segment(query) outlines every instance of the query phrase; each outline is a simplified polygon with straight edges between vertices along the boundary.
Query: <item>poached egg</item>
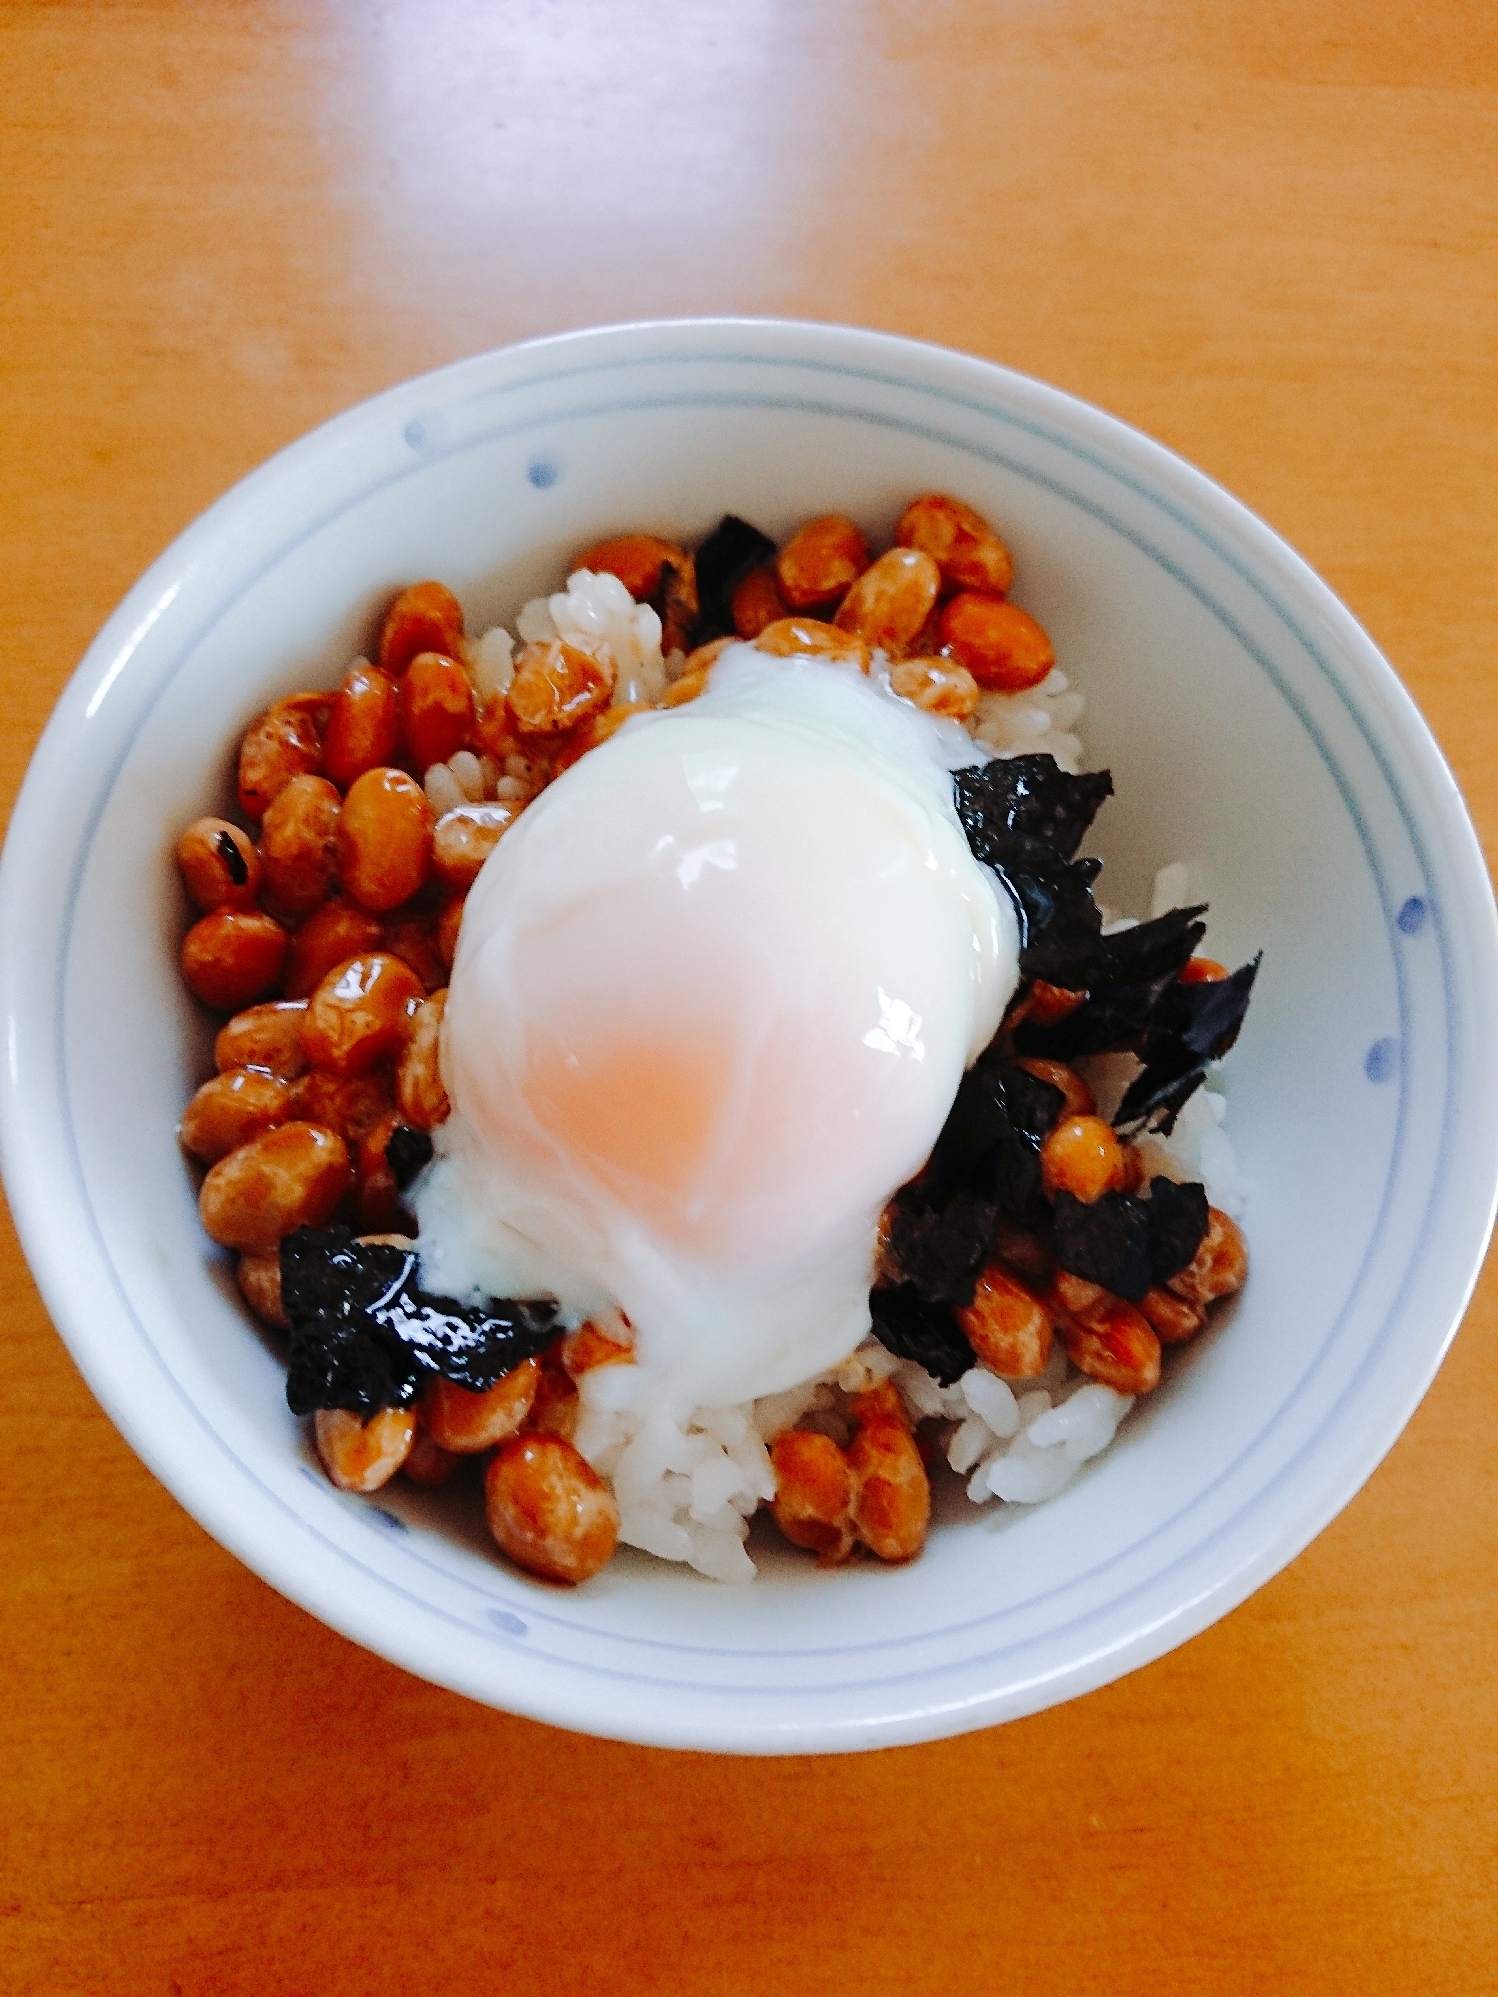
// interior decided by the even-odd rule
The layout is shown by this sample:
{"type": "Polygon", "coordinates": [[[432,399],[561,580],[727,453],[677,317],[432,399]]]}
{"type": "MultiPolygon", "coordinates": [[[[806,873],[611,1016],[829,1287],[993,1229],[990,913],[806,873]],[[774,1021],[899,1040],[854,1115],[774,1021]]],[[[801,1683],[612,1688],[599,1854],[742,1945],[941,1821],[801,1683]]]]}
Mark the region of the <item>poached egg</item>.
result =
{"type": "Polygon", "coordinates": [[[849,665],[769,658],[744,645],[726,651],[694,703],[633,718],[547,788],[500,841],[468,894],[444,1021],[441,1065],[454,1113],[436,1134],[437,1156],[416,1191],[425,1286],[452,1294],[555,1294],[569,1322],[620,1308],[634,1327],[636,1360],[672,1409],[725,1405],[788,1388],[839,1362],[866,1336],[880,1210],[930,1155],[964,1071],[994,1036],[1018,978],[1018,935],[1009,902],[970,852],[953,805],[951,770],[982,755],[958,726],[931,719],[849,665]]]}

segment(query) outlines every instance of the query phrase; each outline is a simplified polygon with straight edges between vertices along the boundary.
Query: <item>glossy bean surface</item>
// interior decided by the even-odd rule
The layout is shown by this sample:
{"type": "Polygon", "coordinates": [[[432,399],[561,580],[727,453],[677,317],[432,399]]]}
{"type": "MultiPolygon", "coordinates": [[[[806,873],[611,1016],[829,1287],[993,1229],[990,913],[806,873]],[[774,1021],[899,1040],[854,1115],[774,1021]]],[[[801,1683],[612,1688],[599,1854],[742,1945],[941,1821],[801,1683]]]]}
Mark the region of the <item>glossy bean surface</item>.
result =
{"type": "Polygon", "coordinates": [[[923,656],[894,661],[889,668],[892,691],[924,711],[943,718],[964,721],[977,711],[981,690],[967,669],[955,661],[941,657],[923,656]]]}
{"type": "Polygon", "coordinates": [[[378,666],[396,680],[420,652],[431,651],[452,654],[460,648],[464,633],[464,614],[456,596],[442,583],[430,580],[411,585],[395,598],[382,623],[378,651],[378,666]]]}
{"type": "Polygon", "coordinates": [[[192,994],[216,1010],[231,1011],[246,1006],[277,985],[288,954],[290,940],[286,929],[269,915],[259,911],[222,908],[200,919],[188,932],[181,947],[180,964],[184,980],[192,994]]]}
{"type": "Polygon", "coordinates": [[[520,1567],[543,1578],[567,1584],[582,1582],[605,1567],[618,1543],[619,1509],[608,1487],[570,1442],[550,1434],[523,1434],[510,1441],[490,1460],[485,1479],[486,1514],[495,1542],[520,1567]]]}
{"type": "Polygon", "coordinates": [[[312,1064],[338,1076],[367,1073],[403,1046],[414,1005],[424,997],[421,982],[408,965],[387,952],[374,952],[352,958],[326,975],[312,994],[302,1029],[303,1046],[312,1064]]]}
{"type": "Polygon", "coordinates": [[[1063,1190],[1089,1205],[1107,1193],[1124,1189],[1128,1171],[1123,1148],[1110,1125],[1094,1114],[1063,1115],[1043,1140],[1040,1157],[1043,1183],[1050,1197],[1063,1190]]]}
{"type": "Polygon", "coordinates": [[[331,1481],[342,1491],[367,1495],[387,1484],[408,1459],[415,1439],[417,1426],[414,1409],[388,1407],[367,1418],[344,1409],[318,1409],[314,1418],[314,1435],[318,1455],[331,1481]]]}
{"type": "Polygon", "coordinates": [[[942,575],[933,557],[918,549],[896,547],[883,553],[851,584],[836,613],[835,624],[862,637],[871,646],[894,658],[906,652],[923,628],[938,598],[942,575]]]}
{"type": "Polygon", "coordinates": [[[331,970],[353,956],[373,951],[381,945],[383,932],[378,918],[349,901],[331,901],[316,910],[293,932],[282,986],[287,999],[305,999],[331,970]]]}
{"type": "Polygon", "coordinates": [[[840,598],[869,563],[869,547],[860,529],[847,516],[832,514],[806,522],[795,531],[775,559],[776,576],[781,591],[792,610],[808,609],[840,598]]]}
{"type": "Polygon", "coordinates": [[[572,558],[568,569],[611,574],[618,578],[636,601],[645,602],[653,598],[661,587],[663,570],[668,566],[679,568],[686,565],[688,558],[681,546],[660,537],[644,533],[626,533],[591,546],[572,558]]]}
{"type": "Polygon", "coordinates": [[[326,729],[323,752],[323,773],[344,792],[366,771],[392,762],[400,742],[396,682],[386,673],[360,659],[344,677],[333,700],[326,729]]]}
{"type": "Polygon", "coordinates": [[[290,915],[306,915],[326,901],[337,869],[337,828],[342,804],[338,788],[324,777],[304,772],[292,778],[269,804],[262,819],[261,844],[265,897],[279,910],[290,915]]]}
{"type": "Polygon", "coordinates": [[[540,1366],[537,1358],[527,1358],[486,1391],[472,1391],[444,1378],[435,1379],[422,1396],[422,1420],[438,1445],[455,1454],[475,1454],[510,1439],[520,1431],[534,1403],[540,1376],[540,1366]]]}
{"type": "Polygon", "coordinates": [[[439,651],[425,651],[414,656],[399,684],[398,705],[401,738],[415,770],[424,771],[432,765],[445,762],[472,742],[475,718],[474,693],[467,675],[459,661],[439,651]]]}
{"type": "Polygon", "coordinates": [[[988,691],[1015,692],[1031,689],[1047,678],[1056,662],[1050,637],[1033,617],[1012,603],[979,593],[964,593],[952,598],[942,612],[940,631],[944,646],[970,671],[980,687],[988,691]]]}
{"type": "Polygon", "coordinates": [[[282,1304],[280,1259],[278,1250],[241,1253],[236,1262],[236,1280],[240,1293],[251,1310],[260,1321],[283,1332],[291,1329],[282,1304]]]}
{"type": "Polygon", "coordinates": [[[393,1086],[387,1069],[381,1066],[370,1072],[358,1074],[334,1074],[319,1068],[311,1069],[290,1085],[293,1115],[300,1121],[315,1123],[336,1131],[352,1150],[394,1110],[393,1086]]]}
{"type": "Polygon", "coordinates": [[[1093,1308],[1086,1319],[1076,1319],[1062,1325],[1062,1336],[1069,1359],[1085,1374],[1120,1393],[1136,1396],[1152,1391],[1160,1379],[1161,1349],[1157,1334],[1141,1312],[1121,1299],[1107,1298],[1093,1308]]]}
{"type": "Polygon", "coordinates": [[[883,1561],[897,1563],[914,1559],[924,1544],[930,1516],[930,1485],[916,1443],[906,1428],[888,1422],[860,1427],[849,1446],[848,1457],[854,1483],[853,1521],[858,1539],[883,1561]]]}
{"type": "Polygon", "coordinates": [[[1045,1371],[1052,1348],[1052,1324],[1041,1301],[1020,1278],[996,1262],[990,1262],[980,1274],[972,1302],[954,1312],[979,1361],[995,1374],[1011,1378],[1034,1378],[1045,1371]]]}
{"type": "Polygon", "coordinates": [[[848,1558],[855,1540],[853,1521],[854,1476],[847,1454],[827,1435],[794,1429],[777,1436],[769,1451],[777,1485],[772,1513],[784,1537],[792,1544],[817,1553],[821,1564],[834,1565],[848,1558]]]}
{"type": "Polygon", "coordinates": [[[253,1137],[292,1116],[292,1094],[288,1083],[259,1069],[241,1068],[214,1075],[196,1091],[183,1114],[178,1136],[184,1148],[205,1163],[213,1163],[253,1137]]]}
{"type": "Polygon", "coordinates": [[[366,911],[385,914],[409,900],[425,883],[431,866],[432,816],[423,789],[407,772],[383,765],[365,772],[354,782],[345,799],[338,827],[338,871],[345,894],[366,911]]]}
{"type": "Polygon", "coordinates": [[[1209,1207],[1207,1230],[1191,1263],[1168,1282],[1167,1289],[1191,1302],[1205,1306],[1239,1289],[1247,1278],[1248,1260],[1246,1240],[1236,1222],[1220,1209],[1209,1207]]]}
{"type": "Polygon", "coordinates": [[[614,676],[601,662],[560,638],[525,646],[519,655],[507,698],[511,720],[522,735],[548,736],[563,733],[606,705],[613,692],[614,676]]]}
{"type": "Polygon", "coordinates": [[[781,589],[774,564],[766,563],[749,571],[732,593],[730,612],[738,638],[749,640],[756,639],[767,626],[784,618],[791,612],[792,607],[781,589]]]}
{"type": "Polygon", "coordinates": [[[409,1481],[421,1488],[438,1488],[449,1482],[459,1467],[461,1457],[442,1447],[419,1420],[410,1450],[401,1466],[402,1472],[409,1481]]]}
{"type": "Polygon", "coordinates": [[[440,1035],[447,998],[445,987],[426,998],[410,1019],[409,1028],[397,1062],[395,1080],[397,1105],[406,1124],[421,1131],[431,1131],[446,1121],[452,1111],[440,1069],[440,1035]]]}
{"type": "Polygon", "coordinates": [[[306,1011],[306,1000],[276,1000],[241,1010],[219,1030],[214,1046],[215,1066],[221,1071],[242,1067],[263,1068],[287,1081],[305,1070],[309,1062],[301,1041],[301,1030],[306,1011]]]}
{"type": "Polygon", "coordinates": [[[411,969],[427,992],[434,991],[447,983],[447,967],[443,961],[437,937],[437,919],[435,915],[397,913],[384,924],[382,948],[390,954],[397,957],[411,969]]]}
{"type": "Polygon", "coordinates": [[[895,540],[900,545],[923,550],[938,563],[947,590],[975,590],[1002,596],[1012,587],[1013,563],[1009,550],[984,517],[972,507],[943,493],[919,496],[905,510],[896,527],[895,540]]]}
{"type": "Polygon", "coordinates": [[[351,1185],[352,1173],[347,1145],[334,1131],[304,1122],[287,1122],[239,1147],[211,1167],[200,1191],[199,1206],[205,1231],[221,1245],[247,1252],[272,1249],[284,1235],[303,1225],[323,1226],[351,1185]]]}
{"type": "Polygon", "coordinates": [[[801,654],[840,660],[856,664],[866,673],[870,668],[871,654],[867,643],[855,633],[842,631],[834,624],[807,617],[796,616],[779,620],[763,629],[755,641],[759,649],[774,656],[793,656],[801,654]]]}
{"type": "MultiPolygon", "coordinates": [[[[516,816],[513,807],[495,800],[456,806],[438,819],[433,832],[433,875],[449,889],[466,889],[472,882],[516,816]]],[[[609,720],[617,710],[609,709],[601,719],[609,720]]]]}
{"type": "Polygon", "coordinates": [[[332,695],[306,692],[278,701],[252,724],[241,741],[238,768],[238,796],[241,809],[250,819],[259,819],[283,787],[297,774],[316,774],[321,770],[323,734],[332,705],[332,695]]]}
{"type": "Polygon", "coordinates": [[[204,914],[220,908],[254,909],[262,875],[261,859],[252,839],[240,828],[223,819],[209,816],[193,821],[177,844],[176,857],[190,899],[204,914]]]}

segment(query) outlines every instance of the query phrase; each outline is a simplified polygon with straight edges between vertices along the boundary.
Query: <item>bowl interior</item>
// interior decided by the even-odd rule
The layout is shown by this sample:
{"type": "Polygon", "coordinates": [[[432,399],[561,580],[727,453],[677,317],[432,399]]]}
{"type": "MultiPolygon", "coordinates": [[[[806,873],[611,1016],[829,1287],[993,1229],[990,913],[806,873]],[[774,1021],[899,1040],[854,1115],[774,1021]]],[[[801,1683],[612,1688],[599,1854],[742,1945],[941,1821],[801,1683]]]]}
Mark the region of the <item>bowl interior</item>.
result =
{"type": "Polygon", "coordinates": [[[578,1727],[665,1743],[733,1748],[846,1746],[917,1738],[1010,1717],[1103,1681],[1199,1629],[1292,1555],[1350,1495],[1397,1433],[1434,1370],[1475,1273],[1492,1208],[1491,1065],[1472,1028],[1493,957],[1491,902],[1465,816],[1427,734],[1366,638],[1295,557],[1215,487],[1143,439],[1061,395],[959,356],[832,328],[715,325],[622,329],[490,355],[396,390],[309,437],[237,489],[162,559],[100,636],[41,749],[6,855],[5,916],[12,943],[9,1006],[26,1055],[7,1106],[6,1169],[29,1249],[60,1325],[101,1397],[147,1460],[205,1524],[279,1587],[364,1643],[472,1695],[578,1727]],[[1046,1506],[971,1508],[959,1488],[944,1498],[928,1552],[908,1569],[819,1572],[757,1535],[760,1580],[735,1590],[629,1553],[575,1595],[526,1581],[492,1556],[476,1506],[410,1491],[348,1500],[325,1484],[283,1402],[283,1365],[203,1237],[173,1124],[210,1062],[211,1025],[179,988],[174,953],[188,915],[169,856],[184,823],[227,802],[238,732],[275,695],[336,680],[397,586],[430,573],[449,582],[479,630],[558,582],[578,545],[632,526],[695,541],[731,510],[778,536],[815,512],[850,511],[879,546],[909,496],[947,489],[984,510],[1015,549],[1017,599],[1042,620],[1088,706],[1078,730],[1118,787],[1096,830],[1107,904],[1146,914],[1153,870],[1178,859],[1211,909],[1208,949],[1232,964],[1264,951],[1255,1005],[1223,1076],[1232,1142],[1249,1180],[1250,1285],[1071,1489],[1046,1506]]]}

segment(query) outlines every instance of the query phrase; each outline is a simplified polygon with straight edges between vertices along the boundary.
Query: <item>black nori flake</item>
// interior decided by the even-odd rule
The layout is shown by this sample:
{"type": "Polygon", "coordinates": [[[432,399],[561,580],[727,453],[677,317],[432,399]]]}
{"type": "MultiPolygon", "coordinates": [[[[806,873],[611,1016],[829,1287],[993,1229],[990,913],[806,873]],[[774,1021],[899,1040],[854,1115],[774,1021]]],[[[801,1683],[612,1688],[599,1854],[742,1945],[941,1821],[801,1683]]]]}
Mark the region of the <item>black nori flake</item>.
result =
{"type": "MultiPolygon", "coordinates": [[[[1176,977],[1205,935],[1204,905],[1173,909],[1154,920],[1106,935],[1090,929],[1069,900],[1060,905],[1057,917],[1021,956],[1022,972],[1070,990],[1088,991],[1089,1005],[1129,1009],[1135,1003],[1114,997],[1117,988],[1142,984],[1157,993],[1176,977]]],[[[1123,1044],[1101,1011],[1084,1024],[1081,1007],[1059,1024],[1071,1026],[1072,1053],[1103,1051],[1123,1044]]],[[[1044,1050],[1054,1058],[1068,1058],[1047,1045],[1044,1050]]],[[[1097,863],[1078,862],[1074,871],[1097,863]]],[[[1090,902],[1091,878],[1085,883],[1090,902]]],[[[1026,1051],[1042,1052],[1038,1044],[1026,1051]]]]}
{"type": "Polygon", "coordinates": [[[1075,861],[1073,855],[1101,803],[1113,792],[1108,771],[1075,778],[1065,774],[1049,754],[992,760],[954,773],[954,801],[972,852],[994,870],[1014,907],[1019,933],[1021,974],[1076,989],[1086,984],[1083,967],[1091,963],[1102,921],[1090,893],[1101,864],[1095,859],[1075,861]]]}
{"type": "Polygon", "coordinates": [[[956,772],[957,809],[976,853],[978,840],[1002,829],[1044,842],[1064,860],[1071,860],[1102,803],[1114,793],[1110,771],[1071,775],[1062,771],[1052,755],[1038,754],[1003,758],[956,772]]]}
{"type": "Polygon", "coordinates": [[[1020,942],[1019,967],[1024,979],[1039,979],[1067,989],[1084,989],[1098,978],[1101,917],[1092,898],[1092,886],[1101,867],[1098,860],[1065,861],[1046,843],[1017,833],[999,832],[986,837],[977,856],[992,868],[1014,909],[1020,942]]]}
{"type": "Polygon", "coordinates": [[[1224,979],[1185,985],[1174,979],[1162,990],[1138,1049],[1144,1067],[1123,1097],[1113,1121],[1120,1127],[1150,1123],[1168,1134],[1179,1111],[1204,1078],[1206,1066],[1228,1053],[1238,1037],[1263,953],[1224,979]]]}
{"type": "Polygon", "coordinates": [[[249,879],[248,864],[238,845],[226,829],[218,834],[215,841],[216,850],[223,863],[232,883],[237,887],[243,887],[249,879]]]}
{"type": "Polygon", "coordinates": [[[926,1302],[964,1305],[970,1303],[1000,1220],[1043,1231],[1050,1217],[1041,1182],[1039,1148],[1065,1102],[1061,1091],[1012,1063],[985,1055],[965,1077],[923,1175],[896,1194],[890,1217],[888,1258],[905,1286],[926,1302]]]}
{"type": "Polygon", "coordinates": [[[320,1408],[342,1408],[369,1415],[383,1407],[409,1405],[428,1378],[439,1374],[473,1391],[484,1391],[524,1360],[554,1343],[557,1306],[552,1300],[491,1300],[474,1307],[420,1290],[416,1251],[381,1243],[358,1243],[347,1228],[300,1228],[283,1240],[280,1252],[283,1306],[293,1326],[286,1398],[294,1414],[303,1415],[320,1408]]]}
{"type": "Polygon", "coordinates": [[[913,1288],[905,1285],[873,1291],[870,1300],[873,1333],[884,1346],[899,1357],[910,1359],[924,1367],[942,1385],[951,1385],[975,1364],[975,1353],[947,1306],[921,1298],[913,1288]]]}
{"type": "Polygon", "coordinates": [[[1151,1288],[1164,1284],[1192,1260],[1208,1227],[1208,1201],[1200,1183],[1178,1184],[1160,1175],[1151,1181],[1150,1199],[1112,1192],[1088,1204],[1061,1190],[1054,1203],[1053,1245],[1059,1266],[1137,1305],[1151,1288]]]}
{"type": "Polygon", "coordinates": [[[428,1133],[403,1124],[397,1124],[385,1146],[385,1157],[399,1189],[404,1191],[423,1167],[430,1162],[433,1155],[433,1141],[428,1133]]]}
{"type": "Polygon", "coordinates": [[[1021,1227],[1034,1225],[1045,1214],[1039,1155],[1044,1138],[1063,1109],[1064,1093],[1013,1063],[984,1056],[964,1077],[928,1169],[928,1179],[937,1193],[960,1187],[992,1201],[1002,1217],[1021,1227]]]}
{"type": "Polygon", "coordinates": [[[1163,1285],[1193,1260],[1209,1226],[1209,1206],[1204,1186],[1199,1183],[1177,1183],[1159,1175],[1152,1180],[1148,1210],[1150,1267],[1155,1287],[1163,1285]]]}
{"type": "Polygon", "coordinates": [[[729,513],[698,548],[695,558],[695,573],[698,596],[698,615],[690,636],[693,648],[718,637],[735,635],[730,601],[735,590],[748,572],[775,554],[775,543],[752,525],[729,513]]]}
{"type": "Polygon", "coordinates": [[[1199,919],[1205,905],[1174,909],[1151,921],[1094,941],[1088,960],[1076,963],[1082,979],[1067,988],[1088,990],[1086,1002],[1050,1026],[1023,1021],[1016,1033],[1016,1045],[1022,1052],[1068,1062],[1083,1054],[1123,1051],[1141,1052],[1152,1028],[1157,1006],[1176,981],[1206,931],[1199,919]]]}
{"type": "Polygon", "coordinates": [[[891,1218],[886,1256],[903,1281],[925,1299],[963,1305],[971,1302],[998,1223],[999,1208],[993,1203],[960,1191],[942,1208],[923,1204],[914,1192],[896,1198],[891,1218]]]}
{"type": "MultiPolygon", "coordinates": [[[[1110,772],[1066,775],[1048,754],[1002,759],[955,773],[954,788],[957,809],[973,854],[994,870],[1014,906],[1020,933],[1022,975],[1067,989],[1090,991],[1125,983],[1142,984],[1176,975],[1205,933],[1201,907],[1174,910],[1154,920],[1104,937],[1091,890],[1102,863],[1072,858],[1099,807],[1113,791],[1110,772]]],[[[1101,1051],[1090,1040],[1073,1051],[1101,1051]]]]}
{"type": "Polygon", "coordinates": [[[1055,1197],[1053,1245],[1059,1267],[1137,1305],[1153,1285],[1148,1202],[1120,1192],[1109,1193],[1087,1204],[1062,1189],[1055,1197]]]}

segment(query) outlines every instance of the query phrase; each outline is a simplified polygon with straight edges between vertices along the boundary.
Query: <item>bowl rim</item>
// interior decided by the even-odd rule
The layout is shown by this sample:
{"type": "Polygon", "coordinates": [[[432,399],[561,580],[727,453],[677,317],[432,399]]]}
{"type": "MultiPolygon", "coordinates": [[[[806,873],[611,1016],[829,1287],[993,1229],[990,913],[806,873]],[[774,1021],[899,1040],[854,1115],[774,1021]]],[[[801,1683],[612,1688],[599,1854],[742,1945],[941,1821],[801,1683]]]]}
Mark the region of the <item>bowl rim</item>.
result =
{"type": "MultiPolygon", "coordinates": [[[[364,428],[374,412],[413,406],[539,355],[570,363],[634,341],[704,339],[799,342],[816,351],[858,352],[872,370],[902,364],[907,384],[924,368],[967,377],[975,393],[998,390],[1111,441],[1126,456],[1140,453],[1170,489],[1236,533],[1293,588],[1301,604],[1335,632],[1361,677],[1358,686],[1422,779],[1431,832],[1440,842],[1468,955],[1498,974],[1498,918],[1474,829],[1452,776],[1427,726],[1391,667],[1345,606],[1282,538],[1214,481],[1141,431],[1063,391],[986,360],[932,343],[850,326],[777,318],[713,316],[580,328],[491,350],[395,384],[296,439],[234,485],[163,550],[106,621],[64,690],[27,770],[0,861],[0,996],[11,1057],[0,1080],[0,1161],[24,1250],[54,1321],[93,1392],[149,1468],[215,1538],[280,1591],[355,1640],[429,1678],[492,1704],[499,1702],[493,1682],[478,1683],[455,1662],[437,1669],[430,1646],[391,1631],[388,1610],[348,1597],[330,1604],[326,1584],[245,1519],[163,1430],[145,1423],[80,1307],[79,1278],[42,1187],[27,1166],[19,1034],[26,973],[27,847],[46,831],[59,769],[80,726],[97,711],[208,545],[244,509],[364,428]]],[[[1029,1703],[900,1716],[883,1725],[807,1725],[786,1735],[759,1723],[712,1723],[616,1708],[604,1713],[581,1710],[577,1696],[542,1683],[504,1688],[505,1707],[554,1723],[658,1745],[795,1752],[920,1740],[987,1724],[1075,1696],[1148,1662],[1215,1621],[1291,1560],[1350,1500],[1397,1439],[1445,1356],[1477,1279],[1498,1200],[1497,1155],[1483,1187],[1466,1189],[1464,1225],[1470,1251],[1448,1294],[1458,1299],[1440,1336],[1427,1341],[1399,1402],[1281,1528],[1213,1587],[1135,1639],[1050,1676],[1029,1703]]],[[[1478,1049],[1469,1078],[1490,1128],[1498,1124],[1498,1060],[1478,1049]]],[[[789,351],[775,357],[788,366],[800,357],[789,351]]]]}

